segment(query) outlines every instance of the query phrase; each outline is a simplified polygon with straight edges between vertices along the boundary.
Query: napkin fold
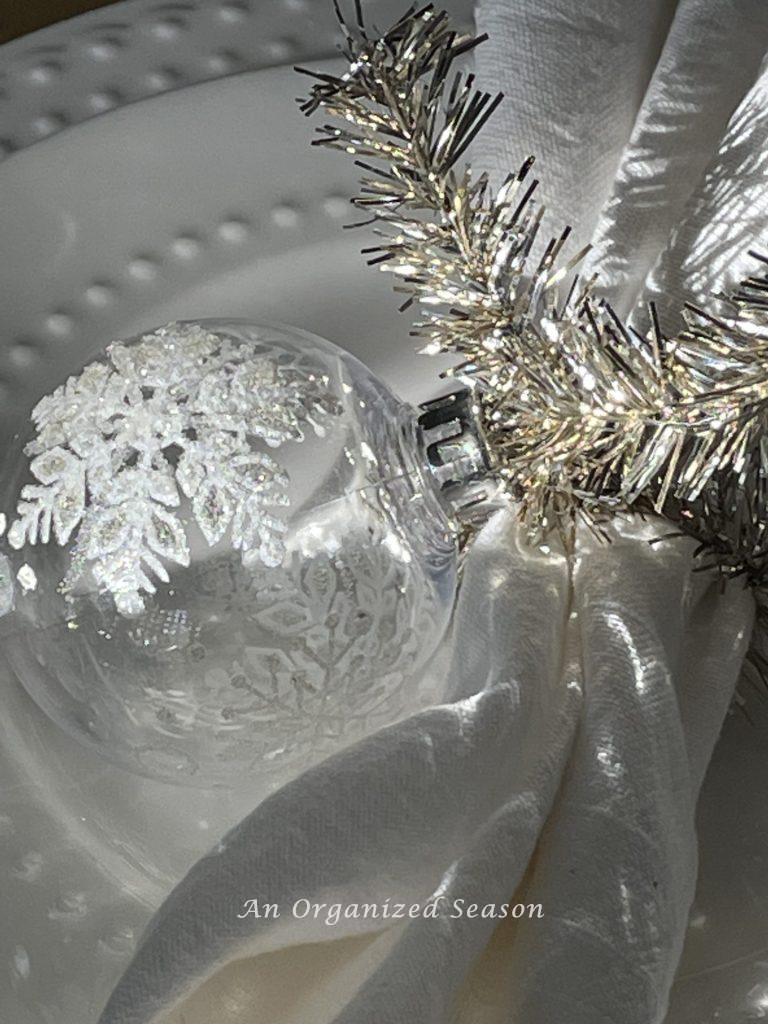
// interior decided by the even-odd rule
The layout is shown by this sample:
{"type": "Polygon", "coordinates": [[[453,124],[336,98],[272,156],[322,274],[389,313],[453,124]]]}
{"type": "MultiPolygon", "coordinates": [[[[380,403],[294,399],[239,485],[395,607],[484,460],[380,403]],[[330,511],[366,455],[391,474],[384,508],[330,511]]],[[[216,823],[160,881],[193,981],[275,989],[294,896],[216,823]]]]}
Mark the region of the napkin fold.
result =
{"type": "Polygon", "coordinates": [[[448,702],[391,727],[321,764],[266,800],[189,873],[158,912],[101,1018],[101,1024],[243,1024],[266,1020],[251,982],[263,975],[265,958],[279,954],[292,981],[291,998],[269,1011],[270,1022],[356,1022],[549,1021],[568,1008],[570,1021],[648,1024],[661,1018],[681,945],[695,881],[694,809],[703,771],[732,693],[750,633],[753,598],[737,584],[722,591],[710,574],[695,574],[689,540],[650,542],[661,526],[636,523],[617,530],[608,545],[581,533],[575,558],[531,547],[511,512],[503,511],[488,524],[468,556],[453,632],[448,702]],[[426,904],[438,898],[442,914],[413,920],[303,917],[304,905],[426,904]],[[338,969],[300,998],[298,974],[308,945],[354,940],[338,969]],[[542,910],[513,921],[458,913],[473,904],[498,908],[509,904],[542,910]],[[280,906],[280,918],[243,915],[248,899],[280,906]],[[493,980],[474,995],[473,977],[489,969],[493,980]]]}
{"type": "Polygon", "coordinates": [[[723,594],[711,576],[692,574],[689,544],[649,545],[646,529],[621,530],[607,546],[584,539],[574,568],[573,607],[578,618],[585,697],[576,740],[555,805],[539,844],[529,889],[548,910],[544,921],[521,919],[509,953],[509,1011],[497,1019],[537,1024],[566,1018],[584,1024],[654,1024],[664,1019],[668,994],[681,951],[696,880],[695,806],[703,776],[739,671],[751,630],[752,596],[737,584],[723,594]]]}
{"type": "Polygon", "coordinates": [[[636,308],[642,327],[647,300],[656,301],[664,329],[677,330],[684,301],[711,302],[750,268],[748,251],[765,243],[768,200],[764,186],[768,156],[768,71],[768,6],[761,0],[650,0],[639,5],[617,0],[595,0],[586,7],[574,0],[478,0],[477,27],[489,34],[489,42],[477,49],[477,78],[504,92],[505,101],[480,138],[474,161],[491,171],[497,181],[534,153],[546,210],[539,245],[571,225],[570,253],[592,244],[583,273],[599,272],[602,292],[623,316],[636,308]]]}

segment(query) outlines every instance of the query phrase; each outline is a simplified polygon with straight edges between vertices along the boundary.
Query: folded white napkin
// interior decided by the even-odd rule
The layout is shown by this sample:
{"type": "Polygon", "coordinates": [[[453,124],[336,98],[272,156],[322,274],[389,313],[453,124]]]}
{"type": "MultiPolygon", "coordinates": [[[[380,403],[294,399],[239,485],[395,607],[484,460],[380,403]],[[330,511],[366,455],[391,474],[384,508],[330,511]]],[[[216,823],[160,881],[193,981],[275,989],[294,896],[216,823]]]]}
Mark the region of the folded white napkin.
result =
{"type": "Polygon", "coordinates": [[[730,285],[751,265],[746,250],[765,244],[768,196],[764,186],[768,164],[768,5],[761,0],[646,0],[642,4],[606,0],[478,0],[478,27],[489,33],[489,41],[477,50],[478,80],[505,93],[505,102],[478,142],[475,161],[501,177],[534,153],[542,182],[540,195],[547,207],[540,244],[570,224],[572,253],[590,241],[594,247],[584,270],[600,272],[601,288],[623,314],[634,309],[639,299],[657,301],[664,327],[675,330],[683,301],[711,302],[719,290],[730,285]]]}
{"type": "MultiPolygon", "coordinates": [[[[610,545],[581,532],[574,557],[530,548],[510,513],[502,512],[486,527],[469,555],[455,617],[442,702],[320,765],[266,800],[188,874],[157,914],[101,1019],[102,1024],[500,1024],[658,1024],[663,1019],[696,880],[694,810],[701,781],[737,679],[751,631],[753,600],[737,582],[722,589],[710,575],[693,572],[692,545],[683,539],[648,542],[667,528],[653,523],[617,523],[610,545]],[[295,901],[339,905],[425,902],[437,894],[447,904],[542,907],[543,917],[399,919],[296,917],[295,901]],[[281,918],[240,916],[248,899],[280,905],[281,918]]],[[[626,312],[642,297],[659,299],[665,326],[674,328],[682,299],[707,300],[745,266],[743,249],[758,244],[764,225],[768,74],[760,70],[768,45],[768,5],[762,0],[654,0],[638,5],[616,0],[480,0],[478,22],[492,39],[478,51],[479,80],[508,94],[474,159],[501,175],[534,151],[539,157],[550,231],[574,225],[573,249],[592,238],[614,302],[626,312]]]]}
{"type": "Polygon", "coordinates": [[[102,1018],[103,1024],[235,1024],[333,1021],[337,1024],[466,1021],[553,1021],[567,1010],[570,1022],[640,1024],[660,1021],[682,942],[695,879],[694,808],[703,773],[733,690],[750,633],[752,596],[737,584],[722,591],[710,574],[694,574],[690,541],[648,542],[657,526],[626,525],[608,545],[581,534],[576,560],[530,548],[509,513],[501,512],[485,529],[468,557],[456,618],[447,702],[384,731],[317,767],[265,801],[188,874],[158,913],[102,1018]],[[348,905],[426,902],[441,894],[442,919],[306,919],[303,902],[348,905]],[[471,905],[541,904],[543,917],[499,921],[460,913],[471,905]],[[249,899],[280,905],[281,918],[241,916],[249,899]],[[265,976],[272,1001],[267,1015],[262,1004],[265,976]],[[285,989],[282,1001],[274,996],[275,972],[285,989]],[[333,950],[306,946],[335,940],[333,950]]]}

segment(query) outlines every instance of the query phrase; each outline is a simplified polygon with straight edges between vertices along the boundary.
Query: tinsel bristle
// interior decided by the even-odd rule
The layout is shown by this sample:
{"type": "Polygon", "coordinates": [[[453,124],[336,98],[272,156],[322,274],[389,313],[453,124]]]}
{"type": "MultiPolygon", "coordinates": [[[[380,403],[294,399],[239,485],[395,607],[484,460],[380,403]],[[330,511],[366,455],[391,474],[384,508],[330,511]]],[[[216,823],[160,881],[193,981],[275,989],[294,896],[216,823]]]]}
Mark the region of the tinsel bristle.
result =
{"type": "Polygon", "coordinates": [[[341,16],[348,70],[340,76],[319,74],[302,108],[308,115],[323,109],[333,121],[319,128],[316,144],[349,152],[363,171],[361,192],[352,202],[372,217],[380,242],[366,251],[370,263],[395,276],[397,291],[422,314],[414,329],[425,354],[454,353],[459,359],[449,374],[472,386],[497,471],[533,529],[568,528],[577,512],[594,519],[621,509],[651,509],[672,519],[679,531],[694,535],[725,575],[746,574],[752,581],[768,583],[767,505],[768,451],[768,258],[754,254],[760,269],[729,298],[713,297],[713,308],[685,307],[678,335],[664,337],[652,308],[649,333],[642,334],[623,322],[600,296],[597,279],[582,280],[574,273],[587,249],[566,260],[567,228],[535,257],[542,215],[531,159],[493,191],[486,174],[474,175],[462,158],[502,99],[475,87],[473,76],[455,68],[456,60],[484,40],[458,34],[445,14],[430,5],[410,9],[390,30],[374,38],[366,32],[359,6],[353,24],[341,16]]]}

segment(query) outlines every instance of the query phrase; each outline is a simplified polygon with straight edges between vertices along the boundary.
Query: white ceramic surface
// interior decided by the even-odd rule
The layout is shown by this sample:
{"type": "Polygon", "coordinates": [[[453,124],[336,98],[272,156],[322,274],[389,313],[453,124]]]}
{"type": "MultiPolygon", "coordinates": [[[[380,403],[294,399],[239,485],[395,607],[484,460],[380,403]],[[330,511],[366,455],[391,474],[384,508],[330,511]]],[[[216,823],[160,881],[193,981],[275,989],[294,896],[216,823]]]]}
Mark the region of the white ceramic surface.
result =
{"type": "MultiPolygon", "coordinates": [[[[141,100],[200,82],[252,70],[333,56],[341,37],[331,3],[324,0],[124,0],[0,46],[0,159],[95,116],[141,100]]],[[[377,24],[389,25],[407,6],[394,0],[363,0],[367,16],[377,24]]],[[[447,0],[441,5],[462,23],[470,21],[472,6],[465,0],[447,0]]]]}
{"type": "MultiPolygon", "coordinates": [[[[358,254],[365,235],[342,231],[355,178],[353,168],[336,155],[309,149],[312,131],[292,103],[304,84],[289,69],[266,66],[327,56],[336,40],[332,19],[320,0],[160,3],[137,0],[107,8],[0,49],[0,136],[9,155],[0,166],[0,304],[0,439],[12,432],[37,398],[113,338],[179,316],[248,315],[294,323],[346,345],[412,400],[434,392],[437,364],[416,356],[385,276],[366,270],[358,254]],[[187,85],[256,67],[220,81],[187,85]]],[[[0,1018],[13,1024],[90,1024],[123,966],[142,924],[182,872],[262,795],[255,782],[229,795],[184,792],[124,774],[75,746],[39,713],[4,673],[0,738],[0,1018]]],[[[766,973],[765,905],[768,900],[768,815],[763,794],[768,777],[768,712],[758,697],[751,704],[754,724],[737,715],[728,723],[708,777],[701,808],[702,869],[697,903],[669,1024],[737,1024],[758,1006],[766,973]]],[[[375,5],[376,21],[387,22],[400,7],[389,2],[375,5]]]]}

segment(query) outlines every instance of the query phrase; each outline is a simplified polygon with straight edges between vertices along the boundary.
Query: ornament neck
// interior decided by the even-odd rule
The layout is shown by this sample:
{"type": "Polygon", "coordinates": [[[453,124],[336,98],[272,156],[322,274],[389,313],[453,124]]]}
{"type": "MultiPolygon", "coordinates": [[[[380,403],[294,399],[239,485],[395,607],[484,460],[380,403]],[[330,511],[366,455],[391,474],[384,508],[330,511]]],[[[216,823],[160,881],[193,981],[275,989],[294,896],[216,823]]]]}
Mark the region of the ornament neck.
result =
{"type": "Polygon", "coordinates": [[[494,477],[492,456],[480,424],[476,402],[470,389],[465,388],[422,404],[419,419],[419,435],[427,468],[437,486],[442,500],[447,503],[452,514],[462,520],[483,518],[497,507],[498,484],[494,477]]]}

